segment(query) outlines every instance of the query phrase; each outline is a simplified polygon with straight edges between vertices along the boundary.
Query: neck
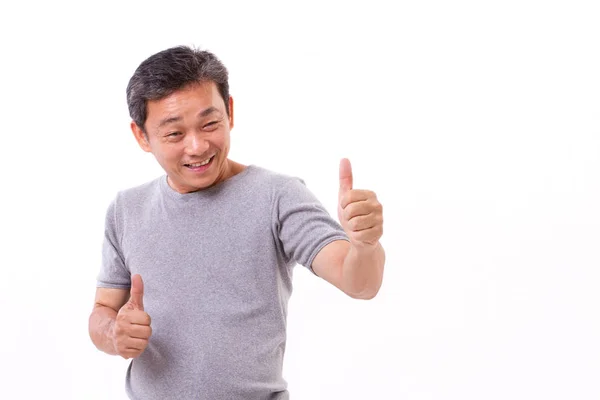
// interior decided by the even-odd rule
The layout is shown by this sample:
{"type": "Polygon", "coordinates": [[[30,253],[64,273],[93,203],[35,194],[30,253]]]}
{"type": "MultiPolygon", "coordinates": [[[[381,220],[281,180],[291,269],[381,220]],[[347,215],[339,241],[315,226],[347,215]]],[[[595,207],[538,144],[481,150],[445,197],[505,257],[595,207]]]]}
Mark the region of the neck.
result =
{"type": "Polygon", "coordinates": [[[233,160],[227,159],[226,161],[224,170],[222,174],[217,180],[215,183],[221,182],[226,180],[236,175],[242,171],[247,167],[234,161],[233,160]]]}

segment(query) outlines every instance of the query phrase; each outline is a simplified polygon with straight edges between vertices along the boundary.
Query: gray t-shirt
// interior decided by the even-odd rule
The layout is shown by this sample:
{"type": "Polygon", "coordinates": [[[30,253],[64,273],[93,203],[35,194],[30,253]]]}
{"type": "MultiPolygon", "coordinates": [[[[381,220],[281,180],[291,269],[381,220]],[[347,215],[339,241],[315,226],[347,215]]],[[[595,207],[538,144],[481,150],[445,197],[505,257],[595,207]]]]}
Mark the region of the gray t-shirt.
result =
{"type": "Polygon", "coordinates": [[[189,194],[180,194],[169,187],[166,175],[140,186],[119,192],[107,211],[102,267],[98,276],[97,287],[129,289],[132,274],[141,274],[144,284],[144,309],[151,316],[153,333],[145,351],[130,363],[126,377],[126,392],[132,400],[193,399],[227,400],[244,399],[288,399],[287,383],[281,375],[286,342],[287,304],[292,291],[292,270],[296,263],[310,268],[314,258],[323,247],[334,240],[349,240],[343,230],[305,185],[303,180],[251,165],[240,173],[210,188],[189,194]]]}

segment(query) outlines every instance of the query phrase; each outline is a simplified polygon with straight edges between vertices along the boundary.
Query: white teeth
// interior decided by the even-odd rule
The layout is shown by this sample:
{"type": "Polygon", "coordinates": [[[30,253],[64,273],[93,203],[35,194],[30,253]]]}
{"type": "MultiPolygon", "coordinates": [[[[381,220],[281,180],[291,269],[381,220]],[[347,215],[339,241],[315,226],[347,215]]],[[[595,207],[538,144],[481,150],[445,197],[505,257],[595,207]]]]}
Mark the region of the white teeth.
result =
{"type": "Polygon", "coordinates": [[[194,168],[195,168],[208,164],[208,162],[213,158],[211,157],[201,162],[192,164],[187,164],[189,167],[194,168]]]}

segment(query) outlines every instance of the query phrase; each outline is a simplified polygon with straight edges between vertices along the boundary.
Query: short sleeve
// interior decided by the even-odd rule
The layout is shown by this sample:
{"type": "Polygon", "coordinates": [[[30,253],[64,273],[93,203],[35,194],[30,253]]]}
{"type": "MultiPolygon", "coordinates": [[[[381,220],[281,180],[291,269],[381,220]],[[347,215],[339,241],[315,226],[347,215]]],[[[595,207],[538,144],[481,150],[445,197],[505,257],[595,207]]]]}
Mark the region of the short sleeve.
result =
{"type": "Polygon", "coordinates": [[[295,262],[306,267],[312,272],[312,262],[320,250],[328,244],[337,240],[349,240],[340,223],[334,220],[325,208],[316,197],[306,186],[304,180],[294,178],[278,191],[275,203],[275,210],[278,236],[285,256],[289,261],[295,262]]]}
{"type": "Polygon", "coordinates": [[[121,242],[118,228],[117,207],[118,195],[109,206],[106,213],[105,224],[105,231],[102,248],[102,262],[100,271],[97,277],[97,287],[109,288],[128,289],[131,283],[131,277],[127,267],[126,267],[121,247],[121,242]]]}

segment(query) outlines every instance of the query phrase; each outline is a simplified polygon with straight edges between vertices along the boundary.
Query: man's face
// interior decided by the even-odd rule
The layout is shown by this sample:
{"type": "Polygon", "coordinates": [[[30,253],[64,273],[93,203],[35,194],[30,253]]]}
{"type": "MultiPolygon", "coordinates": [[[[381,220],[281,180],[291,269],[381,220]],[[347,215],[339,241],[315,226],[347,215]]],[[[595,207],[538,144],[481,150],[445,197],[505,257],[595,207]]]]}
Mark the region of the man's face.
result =
{"type": "Polygon", "coordinates": [[[162,99],[147,102],[146,136],[134,122],[130,126],[140,146],[144,151],[151,152],[167,174],[170,186],[179,193],[194,192],[211,186],[227,178],[230,171],[227,158],[230,144],[230,130],[233,126],[233,100],[229,98],[230,116],[226,113],[226,106],[214,82],[203,82],[187,86],[162,99]]]}

